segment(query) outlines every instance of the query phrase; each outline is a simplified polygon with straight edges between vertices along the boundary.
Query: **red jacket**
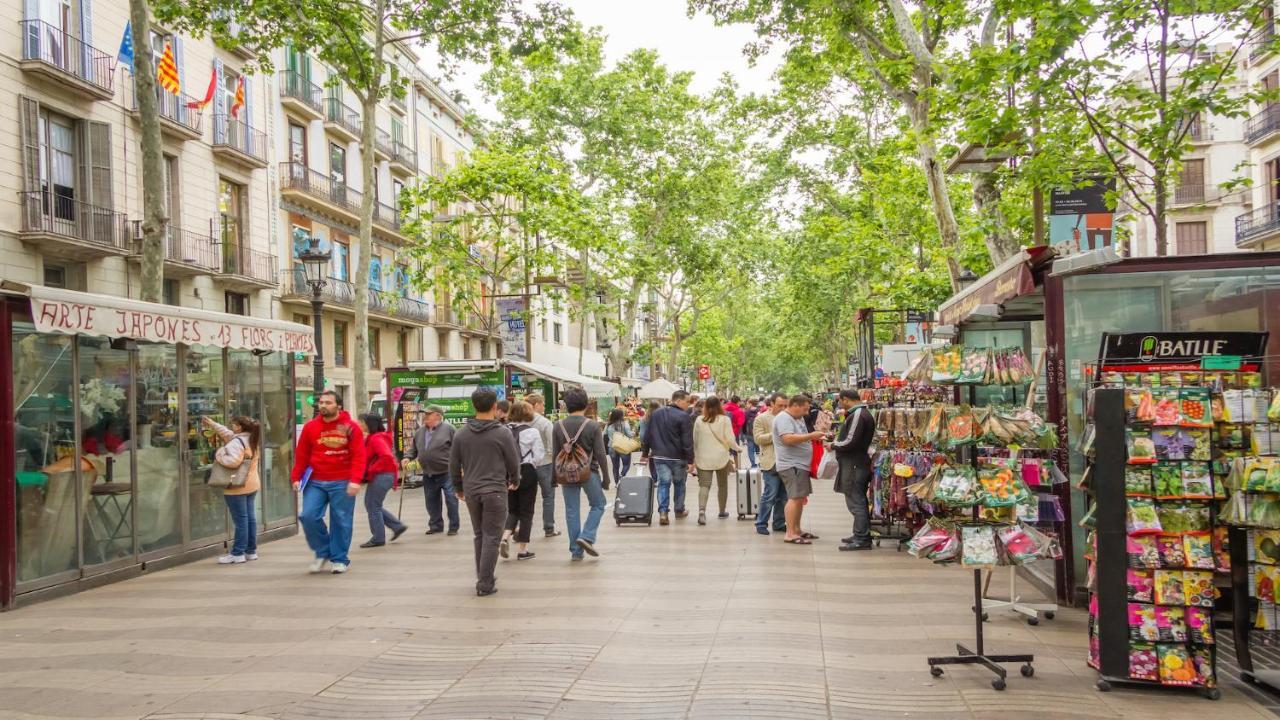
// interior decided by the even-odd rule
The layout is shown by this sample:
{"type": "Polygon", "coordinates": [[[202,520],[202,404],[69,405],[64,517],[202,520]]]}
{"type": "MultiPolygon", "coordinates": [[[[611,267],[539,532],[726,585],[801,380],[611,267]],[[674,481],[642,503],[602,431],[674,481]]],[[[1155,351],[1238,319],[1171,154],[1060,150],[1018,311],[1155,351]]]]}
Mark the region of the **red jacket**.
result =
{"type": "Polygon", "coordinates": [[[369,482],[375,475],[389,473],[398,478],[398,465],[395,459],[391,437],[388,432],[384,431],[369,435],[366,440],[366,468],[364,476],[369,482]]]}
{"type": "Polygon", "coordinates": [[[300,481],[306,468],[310,467],[314,470],[311,479],[317,481],[346,481],[352,483],[362,483],[364,479],[366,453],[363,433],[346,412],[342,410],[334,421],[328,422],[318,415],[303,426],[296,449],[292,478],[294,482],[300,481]]]}
{"type": "Polygon", "coordinates": [[[730,419],[734,437],[739,436],[745,423],[745,412],[737,403],[729,402],[724,404],[724,410],[730,419]]]}

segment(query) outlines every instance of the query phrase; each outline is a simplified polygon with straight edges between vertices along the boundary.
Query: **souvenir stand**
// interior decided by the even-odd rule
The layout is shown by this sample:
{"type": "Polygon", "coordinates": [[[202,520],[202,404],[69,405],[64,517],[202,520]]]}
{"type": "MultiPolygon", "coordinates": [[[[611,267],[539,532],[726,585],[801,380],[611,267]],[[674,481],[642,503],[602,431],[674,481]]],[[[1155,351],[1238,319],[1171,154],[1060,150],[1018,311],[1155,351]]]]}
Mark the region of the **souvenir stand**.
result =
{"type": "MultiPolygon", "coordinates": [[[[1242,397],[1241,390],[1262,385],[1257,364],[1242,361],[1262,356],[1267,333],[1104,333],[1088,409],[1090,420],[1078,449],[1089,461],[1080,485],[1092,502],[1080,525],[1090,530],[1087,585],[1091,592],[1089,664],[1100,671],[1099,690],[1125,685],[1193,688],[1217,700],[1217,649],[1214,608],[1220,589],[1231,589],[1226,577],[1232,566],[1248,564],[1228,560],[1229,539],[1223,524],[1228,473],[1240,451],[1234,449],[1225,399],[1242,397]]],[[[1235,624],[1240,626],[1247,613],[1236,612],[1235,624]]],[[[1248,594],[1247,588],[1233,590],[1233,598],[1248,594]]]]}
{"type": "Polygon", "coordinates": [[[924,432],[930,410],[934,404],[954,397],[954,388],[902,383],[876,388],[875,397],[877,437],[873,464],[871,521],[876,544],[885,539],[896,540],[899,552],[931,515],[931,509],[918,498],[906,491],[909,484],[927,475],[935,463],[937,453],[925,447],[924,432]]]}

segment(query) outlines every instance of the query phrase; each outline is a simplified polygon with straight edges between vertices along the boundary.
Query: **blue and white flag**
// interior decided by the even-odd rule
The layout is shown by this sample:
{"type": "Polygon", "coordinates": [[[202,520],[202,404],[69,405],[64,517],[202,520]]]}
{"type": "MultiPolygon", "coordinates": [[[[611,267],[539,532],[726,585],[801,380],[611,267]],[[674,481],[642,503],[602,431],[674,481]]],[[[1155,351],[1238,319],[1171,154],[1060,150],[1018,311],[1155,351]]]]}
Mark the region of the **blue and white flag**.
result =
{"type": "Polygon", "coordinates": [[[118,53],[118,62],[127,66],[132,75],[134,72],[134,48],[131,27],[131,21],[126,23],[118,53]]]}

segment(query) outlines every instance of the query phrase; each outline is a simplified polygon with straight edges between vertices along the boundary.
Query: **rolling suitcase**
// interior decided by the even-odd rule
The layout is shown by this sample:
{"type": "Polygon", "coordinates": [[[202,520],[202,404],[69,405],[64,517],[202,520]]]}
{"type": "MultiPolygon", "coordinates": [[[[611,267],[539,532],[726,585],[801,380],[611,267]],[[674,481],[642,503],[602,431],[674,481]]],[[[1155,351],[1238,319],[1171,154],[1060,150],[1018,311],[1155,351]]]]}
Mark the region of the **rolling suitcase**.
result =
{"type": "Polygon", "coordinates": [[[757,515],[762,491],[762,474],[760,468],[746,468],[736,470],[736,491],[738,520],[744,520],[749,516],[753,517],[757,515]]]}
{"type": "Polygon", "coordinates": [[[622,478],[618,483],[614,507],[614,519],[619,527],[625,523],[652,525],[655,501],[655,484],[653,476],[646,475],[630,475],[622,478]]]}

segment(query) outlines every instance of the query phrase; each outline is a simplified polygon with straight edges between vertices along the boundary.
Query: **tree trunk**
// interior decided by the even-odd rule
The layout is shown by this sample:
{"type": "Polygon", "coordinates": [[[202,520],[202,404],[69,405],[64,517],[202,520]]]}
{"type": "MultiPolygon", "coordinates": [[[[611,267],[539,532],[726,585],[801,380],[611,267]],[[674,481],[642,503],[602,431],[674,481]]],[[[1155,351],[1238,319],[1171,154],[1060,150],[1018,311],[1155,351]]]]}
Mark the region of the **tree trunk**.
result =
{"type": "Polygon", "coordinates": [[[143,199],[141,287],[141,300],[158,304],[163,298],[164,239],[169,218],[165,201],[164,172],[156,77],[150,33],[150,12],[147,0],[130,0],[130,13],[133,36],[135,73],[133,78],[140,122],[140,138],[143,185],[143,199]]]}
{"type": "Polygon", "coordinates": [[[589,251],[585,247],[580,250],[579,259],[582,265],[584,294],[580,308],[578,348],[578,356],[577,373],[583,374],[585,348],[587,325],[590,318],[589,307],[592,290],[592,279],[589,261],[589,251]]]}
{"type": "Polygon", "coordinates": [[[993,173],[975,173],[971,178],[974,202],[986,225],[984,237],[989,256],[994,266],[999,265],[1002,261],[1020,251],[1020,246],[1012,234],[1000,204],[1001,194],[993,173]]]}
{"type": "Polygon", "coordinates": [[[1161,257],[1169,255],[1168,236],[1167,207],[1168,198],[1167,173],[1168,160],[1159,160],[1153,172],[1154,190],[1153,206],[1154,212],[1153,218],[1155,227],[1155,255],[1161,257]]]}
{"type": "MultiPolygon", "coordinates": [[[[933,206],[942,246],[954,251],[959,245],[959,230],[951,203],[944,169],[938,161],[936,145],[930,133],[927,102],[917,100],[909,109],[917,142],[917,152],[926,177],[929,194],[933,206]]],[[[960,290],[959,283],[960,268],[953,252],[946,256],[953,292],[960,290]]]]}
{"type": "Polygon", "coordinates": [[[376,200],[375,177],[376,168],[375,144],[377,93],[371,92],[362,99],[361,167],[362,177],[362,198],[357,246],[357,264],[354,279],[354,329],[353,394],[356,402],[347,406],[363,410],[368,398],[368,388],[367,375],[369,362],[368,329],[370,292],[369,286],[370,262],[373,249],[372,236],[372,220],[376,200]]]}
{"type": "Polygon", "coordinates": [[[611,360],[616,374],[620,377],[628,376],[633,365],[631,356],[634,347],[632,334],[636,318],[638,314],[643,287],[640,283],[635,283],[624,303],[621,318],[616,330],[615,341],[611,350],[611,360]]]}

